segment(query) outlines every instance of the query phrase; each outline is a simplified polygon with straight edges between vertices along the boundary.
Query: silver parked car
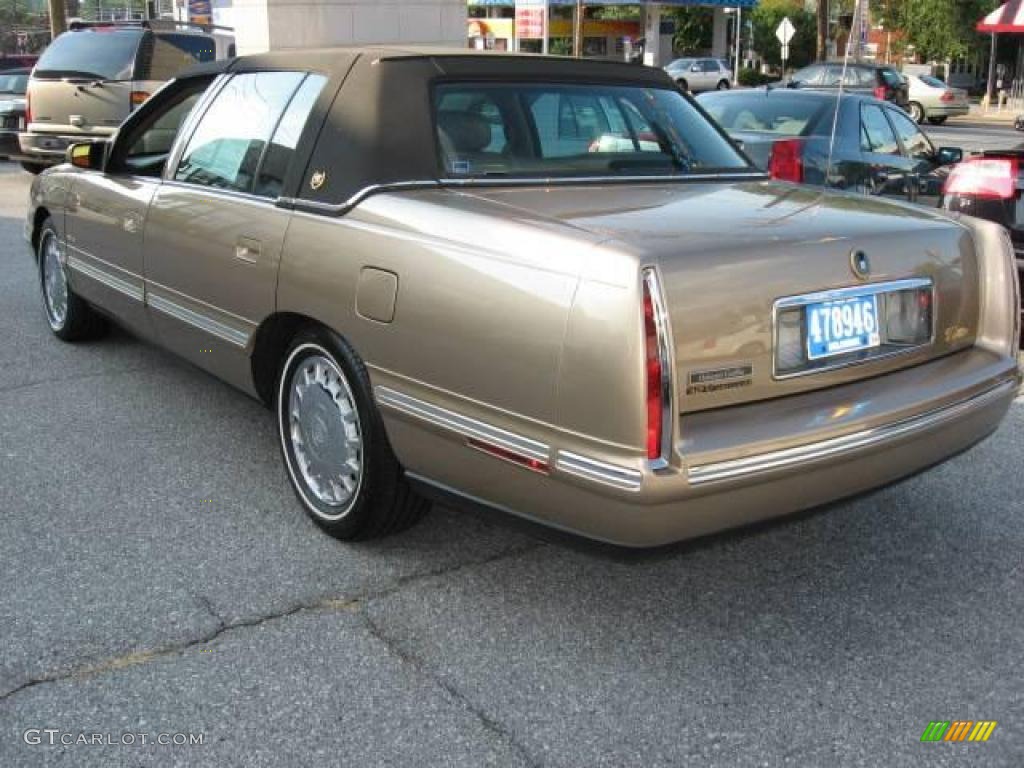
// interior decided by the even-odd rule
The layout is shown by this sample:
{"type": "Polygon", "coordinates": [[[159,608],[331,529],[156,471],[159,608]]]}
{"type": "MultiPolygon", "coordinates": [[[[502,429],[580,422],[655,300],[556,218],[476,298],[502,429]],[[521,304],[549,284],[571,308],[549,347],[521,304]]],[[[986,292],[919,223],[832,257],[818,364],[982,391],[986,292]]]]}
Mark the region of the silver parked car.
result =
{"type": "Polygon", "coordinates": [[[909,84],[909,104],[906,110],[916,122],[922,123],[926,120],[930,123],[936,125],[944,123],[948,117],[966,115],[969,111],[969,104],[966,91],[950,87],[940,79],[929,75],[905,75],[909,84]]]}
{"type": "Polygon", "coordinates": [[[733,74],[728,63],[719,59],[711,58],[680,58],[674,60],[664,68],[682,89],[695,93],[712,90],[722,90],[730,88],[733,74]]]}

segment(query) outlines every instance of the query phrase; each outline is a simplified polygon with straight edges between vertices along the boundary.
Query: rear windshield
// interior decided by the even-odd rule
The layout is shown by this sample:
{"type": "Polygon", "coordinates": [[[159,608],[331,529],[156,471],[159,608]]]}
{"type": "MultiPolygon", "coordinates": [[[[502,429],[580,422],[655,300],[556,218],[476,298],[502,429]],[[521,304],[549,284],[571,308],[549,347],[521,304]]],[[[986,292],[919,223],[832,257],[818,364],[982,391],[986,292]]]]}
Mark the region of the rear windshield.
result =
{"type": "Polygon", "coordinates": [[[884,68],[880,70],[883,81],[890,86],[897,86],[902,85],[905,81],[900,73],[891,69],[884,68]]]}
{"type": "Polygon", "coordinates": [[[0,93],[11,94],[9,93],[20,94],[26,93],[28,74],[7,74],[0,72],[0,93]]]}
{"type": "Polygon", "coordinates": [[[834,105],[834,99],[807,98],[776,91],[753,91],[748,94],[711,93],[700,96],[699,102],[727,132],[758,132],[791,137],[807,135],[812,132],[823,112],[830,104],[834,105]]]}
{"type": "Polygon", "coordinates": [[[696,108],[676,90],[638,86],[546,84],[446,84],[435,87],[434,98],[436,129],[443,168],[452,177],[576,177],[658,175],[684,175],[691,172],[749,170],[747,162],[696,108]]]}
{"type": "Polygon", "coordinates": [[[128,80],[132,78],[135,56],[143,31],[139,29],[102,29],[66,32],[58,37],[44,50],[33,73],[33,77],[48,79],[66,77],[74,77],[108,80],[128,80]]]}
{"type": "Polygon", "coordinates": [[[937,88],[946,88],[947,86],[945,82],[933,76],[927,75],[919,76],[919,80],[930,86],[937,88]]]}

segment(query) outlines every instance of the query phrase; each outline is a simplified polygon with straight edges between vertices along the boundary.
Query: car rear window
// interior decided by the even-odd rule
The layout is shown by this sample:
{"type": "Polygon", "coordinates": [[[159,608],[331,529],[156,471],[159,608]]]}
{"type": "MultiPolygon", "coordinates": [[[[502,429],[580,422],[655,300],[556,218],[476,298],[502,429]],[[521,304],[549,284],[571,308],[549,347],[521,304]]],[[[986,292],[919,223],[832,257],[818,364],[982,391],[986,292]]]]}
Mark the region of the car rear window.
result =
{"type": "Polygon", "coordinates": [[[747,94],[711,93],[703,95],[697,100],[727,132],[754,132],[769,133],[781,136],[801,136],[810,134],[829,103],[834,104],[834,98],[830,100],[804,97],[778,92],[753,91],[747,94]]]}
{"type": "Polygon", "coordinates": [[[947,88],[947,84],[938,78],[928,75],[921,75],[918,79],[930,86],[937,88],[947,88]]]}
{"type": "Polygon", "coordinates": [[[654,175],[684,175],[690,172],[750,170],[748,163],[710,123],[676,90],[653,87],[587,84],[466,84],[440,84],[434,91],[435,125],[443,169],[452,177],[576,177],[654,175]]]}
{"type": "Polygon", "coordinates": [[[28,74],[7,74],[0,72],[0,93],[11,94],[24,94],[26,91],[28,78],[28,74]]]}
{"type": "Polygon", "coordinates": [[[890,87],[900,86],[905,82],[901,74],[893,69],[884,68],[880,70],[883,81],[890,87]]]}
{"type": "Polygon", "coordinates": [[[58,36],[43,52],[33,73],[33,77],[47,79],[66,77],[76,77],[106,80],[128,80],[132,78],[136,52],[143,34],[143,29],[100,29],[73,31],[58,36]]]}

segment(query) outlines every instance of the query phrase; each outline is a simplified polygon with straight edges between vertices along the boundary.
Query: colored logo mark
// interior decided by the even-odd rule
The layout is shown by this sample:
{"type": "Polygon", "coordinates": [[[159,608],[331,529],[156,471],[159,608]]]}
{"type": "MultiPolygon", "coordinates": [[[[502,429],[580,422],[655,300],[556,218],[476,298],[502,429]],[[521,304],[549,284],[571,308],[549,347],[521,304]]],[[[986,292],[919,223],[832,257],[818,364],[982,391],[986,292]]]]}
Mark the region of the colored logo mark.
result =
{"type": "Polygon", "coordinates": [[[988,741],[998,723],[994,721],[931,721],[923,732],[920,741],[925,742],[936,742],[940,741],[959,742],[966,741],[977,742],[988,741]]]}

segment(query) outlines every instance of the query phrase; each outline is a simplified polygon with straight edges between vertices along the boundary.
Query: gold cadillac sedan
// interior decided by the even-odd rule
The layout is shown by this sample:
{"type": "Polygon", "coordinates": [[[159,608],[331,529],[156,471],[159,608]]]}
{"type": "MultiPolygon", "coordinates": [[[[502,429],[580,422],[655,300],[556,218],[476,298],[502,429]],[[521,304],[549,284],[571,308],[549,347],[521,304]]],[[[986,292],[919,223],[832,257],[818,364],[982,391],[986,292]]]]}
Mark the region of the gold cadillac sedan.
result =
{"type": "Polygon", "coordinates": [[[942,461],[993,432],[1018,392],[1018,284],[1012,248],[1004,230],[985,221],[769,181],[661,70],[609,63],[410,49],[374,48],[271,53],[200,67],[169,83],[126,121],[111,141],[71,146],[67,162],[35,179],[25,233],[38,265],[45,314],[54,334],[68,342],[96,335],[111,320],[175,352],[272,407],[278,417],[281,454],[300,503],[324,530],[342,539],[379,535],[412,523],[432,498],[454,496],[620,545],[652,546],[788,513],[879,486],[942,461]]]}

